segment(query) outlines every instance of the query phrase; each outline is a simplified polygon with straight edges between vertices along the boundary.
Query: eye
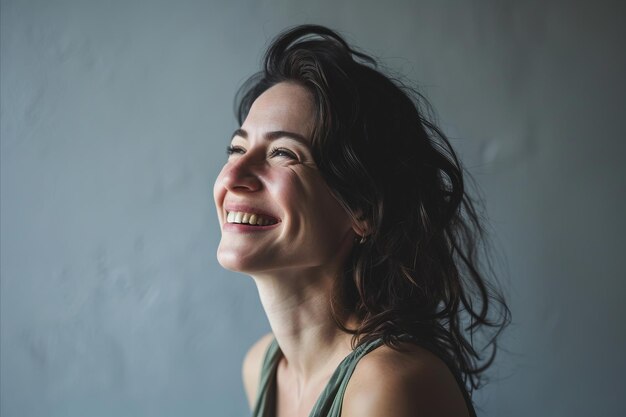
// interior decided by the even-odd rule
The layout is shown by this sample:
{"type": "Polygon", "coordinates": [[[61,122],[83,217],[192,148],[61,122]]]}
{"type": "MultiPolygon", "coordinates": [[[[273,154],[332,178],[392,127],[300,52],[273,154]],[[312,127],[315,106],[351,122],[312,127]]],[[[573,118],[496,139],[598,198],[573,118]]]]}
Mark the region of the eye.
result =
{"type": "Polygon", "coordinates": [[[296,160],[298,159],[295,153],[285,148],[272,148],[269,153],[270,158],[271,157],[283,157],[291,159],[296,160]]]}
{"type": "Polygon", "coordinates": [[[231,146],[233,145],[226,147],[226,152],[228,156],[235,154],[243,154],[245,153],[245,149],[239,146],[231,146]]]}

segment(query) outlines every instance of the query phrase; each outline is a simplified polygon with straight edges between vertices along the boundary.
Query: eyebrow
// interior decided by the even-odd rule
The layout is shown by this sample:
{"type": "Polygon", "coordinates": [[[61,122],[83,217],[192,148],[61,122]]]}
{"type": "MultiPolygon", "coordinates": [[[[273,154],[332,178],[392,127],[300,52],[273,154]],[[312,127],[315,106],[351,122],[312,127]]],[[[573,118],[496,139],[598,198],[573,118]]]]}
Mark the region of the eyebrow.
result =
{"type": "MultiPolygon", "coordinates": [[[[297,141],[309,147],[309,142],[304,136],[297,133],[281,130],[277,131],[271,131],[264,134],[264,139],[271,141],[275,140],[279,138],[289,138],[297,141]]],[[[247,140],[248,138],[248,132],[245,130],[240,128],[235,130],[232,136],[231,140],[236,136],[241,137],[247,140]]]]}

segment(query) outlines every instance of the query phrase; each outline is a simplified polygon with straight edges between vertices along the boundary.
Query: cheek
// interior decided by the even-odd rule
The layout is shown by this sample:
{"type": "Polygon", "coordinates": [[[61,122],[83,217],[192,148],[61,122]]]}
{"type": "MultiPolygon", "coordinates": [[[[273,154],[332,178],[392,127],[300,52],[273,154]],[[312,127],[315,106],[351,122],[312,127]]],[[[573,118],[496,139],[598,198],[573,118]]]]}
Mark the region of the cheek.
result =
{"type": "Polygon", "coordinates": [[[298,226],[305,225],[319,229],[334,228],[336,233],[350,224],[349,217],[343,208],[331,193],[318,171],[299,170],[294,168],[291,175],[282,177],[280,181],[272,181],[276,188],[273,194],[281,199],[286,210],[291,216],[294,222],[303,223],[298,226]]]}
{"type": "Polygon", "coordinates": [[[291,169],[284,167],[267,170],[259,176],[265,190],[270,198],[277,201],[284,201],[286,195],[300,193],[299,189],[301,188],[296,174],[291,169]]]}
{"type": "Polygon", "coordinates": [[[315,175],[309,175],[302,183],[303,195],[310,206],[317,208],[320,214],[331,215],[341,218],[344,213],[343,209],[338,202],[333,196],[325,181],[322,178],[319,173],[315,172],[315,175]]]}

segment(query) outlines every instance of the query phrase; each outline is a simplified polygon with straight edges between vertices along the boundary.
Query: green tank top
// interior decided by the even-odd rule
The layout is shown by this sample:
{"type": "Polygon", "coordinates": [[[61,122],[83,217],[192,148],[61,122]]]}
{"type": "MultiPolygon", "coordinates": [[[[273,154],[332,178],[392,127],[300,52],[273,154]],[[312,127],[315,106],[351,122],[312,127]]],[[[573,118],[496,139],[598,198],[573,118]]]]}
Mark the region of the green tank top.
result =
{"type": "MultiPolygon", "coordinates": [[[[345,390],[357,364],[362,357],[383,344],[382,339],[378,339],[359,346],[346,356],[338,366],[313,407],[309,417],[340,417],[345,390]]],[[[274,338],[267,350],[262,367],[256,403],[251,417],[275,417],[276,409],[276,375],[278,363],[283,354],[274,338]]],[[[466,405],[469,411],[470,417],[476,417],[470,397],[464,388],[459,378],[455,375],[465,399],[466,405]]]]}

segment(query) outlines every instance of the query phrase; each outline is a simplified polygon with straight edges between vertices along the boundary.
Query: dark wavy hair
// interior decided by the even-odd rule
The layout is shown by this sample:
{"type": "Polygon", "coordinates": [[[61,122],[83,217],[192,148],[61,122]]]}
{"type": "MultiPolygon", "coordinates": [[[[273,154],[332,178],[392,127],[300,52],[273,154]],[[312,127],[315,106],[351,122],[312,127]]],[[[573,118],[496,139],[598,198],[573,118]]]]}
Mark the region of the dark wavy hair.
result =
{"type": "Polygon", "coordinates": [[[263,69],[248,79],[238,91],[235,101],[236,116],[241,125],[256,98],[272,86],[281,82],[294,82],[305,87],[313,96],[316,122],[312,136],[312,152],[320,172],[338,200],[352,216],[367,224],[366,241],[354,246],[332,301],[333,317],[341,329],[353,335],[353,347],[381,337],[388,346],[399,349],[401,339],[408,334],[442,358],[470,391],[481,385],[483,372],[494,361],[497,336],[509,321],[510,313],[500,293],[485,278],[479,267],[484,231],[475,203],[467,194],[463,169],[447,138],[432,120],[432,110],[422,95],[405,83],[382,73],[373,58],[353,48],[336,32],[319,25],[302,25],[285,30],[273,40],[263,58],[263,69]],[[358,328],[348,328],[342,318],[349,314],[358,317],[358,328]],[[480,349],[475,339],[480,329],[483,336],[480,349]]]}

